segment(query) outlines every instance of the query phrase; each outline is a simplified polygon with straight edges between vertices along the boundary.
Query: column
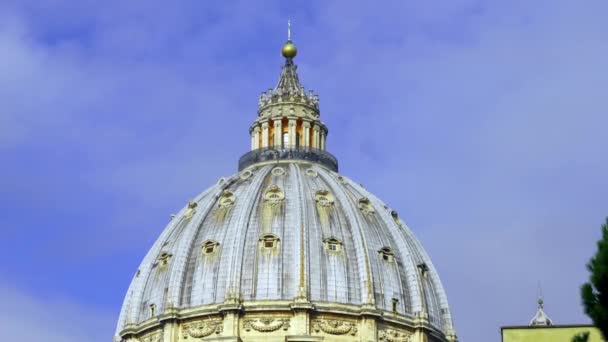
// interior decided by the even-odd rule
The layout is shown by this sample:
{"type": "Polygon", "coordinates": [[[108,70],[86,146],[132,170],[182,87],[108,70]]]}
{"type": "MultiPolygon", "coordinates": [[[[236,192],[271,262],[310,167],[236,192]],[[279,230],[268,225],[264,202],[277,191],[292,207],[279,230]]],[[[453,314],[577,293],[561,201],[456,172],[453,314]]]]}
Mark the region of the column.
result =
{"type": "Polygon", "coordinates": [[[312,147],[317,148],[319,148],[319,140],[320,136],[319,131],[319,126],[315,124],[313,127],[313,138],[312,147]]]}
{"type": "Polygon", "coordinates": [[[320,139],[320,149],[325,150],[325,143],[326,135],[326,131],[323,131],[319,134],[321,134],[320,139]]]}
{"type": "Polygon", "coordinates": [[[279,147],[281,146],[282,134],[282,121],[280,117],[279,119],[274,121],[274,143],[273,143],[275,147],[279,147]]]}
{"type": "Polygon", "coordinates": [[[310,123],[306,121],[304,121],[303,124],[303,135],[301,144],[305,147],[310,147],[310,123]]]}
{"type": "Polygon", "coordinates": [[[256,126],[253,131],[254,131],[254,142],[253,149],[259,149],[260,147],[260,127],[258,126],[256,126]]]}
{"type": "Polygon", "coordinates": [[[296,143],[296,119],[289,119],[288,124],[289,143],[290,147],[295,147],[296,143]]]}
{"type": "Polygon", "coordinates": [[[263,124],[262,122],[262,146],[260,147],[264,148],[268,147],[269,141],[269,135],[268,122],[264,122],[263,124]]]}

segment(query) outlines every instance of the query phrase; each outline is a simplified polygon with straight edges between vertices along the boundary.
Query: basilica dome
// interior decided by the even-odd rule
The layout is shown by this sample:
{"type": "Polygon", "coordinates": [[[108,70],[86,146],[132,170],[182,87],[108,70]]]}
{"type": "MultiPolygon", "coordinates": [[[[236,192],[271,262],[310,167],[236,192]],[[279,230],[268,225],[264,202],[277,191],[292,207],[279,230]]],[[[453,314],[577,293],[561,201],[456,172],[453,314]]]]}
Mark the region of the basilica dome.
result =
{"type": "Polygon", "coordinates": [[[259,98],[258,117],[250,127],[251,151],[240,157],[238,171],[234,175],[219,179],[215,184],[192,199],[174,216],[146,255],[133,277],[122,307],[115,336],[116,341],[168,342],[179,341],[350,341],[456,341],[446,295],[433,264],[412,232],[393,209],[356,182],[339,173],[337,159],[326,150],[327,127],[320,121],[318,97],[311,92],[306,93],[299,80],[293,60],[294,54],[285,54],[286,59],[277,86],[259,98]]]}

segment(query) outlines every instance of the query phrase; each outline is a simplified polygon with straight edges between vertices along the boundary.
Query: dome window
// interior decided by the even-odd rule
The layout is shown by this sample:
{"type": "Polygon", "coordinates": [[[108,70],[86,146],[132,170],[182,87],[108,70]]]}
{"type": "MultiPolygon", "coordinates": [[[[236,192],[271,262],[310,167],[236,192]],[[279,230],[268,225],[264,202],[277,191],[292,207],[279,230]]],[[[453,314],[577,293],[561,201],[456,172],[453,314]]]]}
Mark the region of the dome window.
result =
{"type": "Polygon", "coordinates": [[[326,207],[332,206],[334,203],[334,199],[330,192],[326,190],[320,190],[316,192],[315,197],[315,201],[319,206],[326,207]]]}
{"type": "Polygon", "coordinates": [[[185,218],[187,219],[191,219],[195,213],[198,205],[196,202],[190,200],[188,203],[187,209],[185,214],[185,218]]]}
{"type": "Polygon", "coordinates": [[[260,243],[261,246],[266,249],[273,249],[277,247],[278,245],[279,239],[276,235],[272,234],[265,234],[259,239],[260,243]]]}
{"type": "Polygon", "coordinates": [[[172,256],[173,255],[167,252],[161,252],[158,257],[157,259],[157,263],[155,264],[159,264],[161,266],[166,266],[170,260],[172,256]]]}
{"type": "Polygon", "coordinates": [[[266,192],[264,196],[264,201],[272,204],[276,204],[280,203],[284,200],[285,196],[283,191],[277,186],[276,185],[272,185],[266,192]]]}
{"type": "Polygon", "coordinates": [[[305,171],[305,174],[310,177],[314,177],[313,178],[318,176],[317,170],[316,172],[314,169],[310,168],[305,171]]]}
{"type": "Polygon", "coordinates": [[[272,169],[271,173],[275,176],[281,176],[285,174],[285,170],[281,167],[276,167],[272,169]]]}
{"type": "Polygon", "coordinates": [[[426,263],[421,263],[417,265],[418,268],[423,277],[426,277],[428,273],[429,268],[428,267],[426,263]]]}
{"type": "Polygon", "coordinates": [[[204,255],[208,255],[213,254],[217,251],[219,247],[219,243],[216,241],[210,240],[206,240],[202,245],[202,251],[204,255]]]}
{"type": "Polygon", "coordinates": [[[156,305],[154,304],[150,304],[149,307],[150,317],[154,317],[156,314],[156,305]]]}
{"type": "Polygon", "coordinates": [[[365,214],[368,215],[374,214],[375,212],[374,208],[371,203],[369,199],[364,197],[364,198],[359,199],[358,204],[359,209],[365,214]]]}
{"type": "Polygon", "coordinates": [[[387,262],[393,262],[394,260],[394,253],[390,247],[383,247],[378,251],[380,256],[382,259],[383,260],[387,262]]]}
{"type": "Polygon", "coordinates": [[[250,170],[244,170],[240,175],[240,179],[242,180],[246,180],[250,179],[253,175],[253,172],[250,170]]]}
{"type": "Polygon", "coordinates": [[[341,252],[342,248],[342,242],[334,237],[330,237],[323,240],[325,248],[329,251],[334,253],[341,252]]]}
{"type": "Polygon", "coordinates": [[[227,208],[233,206],[235,202],[236,197],[233,193],[227,190],[224,190],[220,196],[218,203],[219,207],[223,208],[227,208]]]}
{"type": "Polygon", "coordinates": [[[392,298],[392,310],[395,314],[397,312],[397,308],[399,301],[397,298],[392,298]]]}

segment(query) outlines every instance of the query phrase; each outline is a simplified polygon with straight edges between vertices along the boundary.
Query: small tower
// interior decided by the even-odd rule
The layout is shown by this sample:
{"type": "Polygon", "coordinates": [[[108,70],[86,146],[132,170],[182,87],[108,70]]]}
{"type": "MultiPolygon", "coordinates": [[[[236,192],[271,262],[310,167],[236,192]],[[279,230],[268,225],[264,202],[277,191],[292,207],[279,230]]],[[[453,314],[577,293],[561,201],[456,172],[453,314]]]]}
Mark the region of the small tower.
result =
{"type": "Polygon", "coordinates": [[[543,308],[543,301],[542,297],[539,296],[537,313],[535,315],[531,320],[529,325],[532,326],[549,326],[554,325],[552,321],[544,311],[543,308]]]}

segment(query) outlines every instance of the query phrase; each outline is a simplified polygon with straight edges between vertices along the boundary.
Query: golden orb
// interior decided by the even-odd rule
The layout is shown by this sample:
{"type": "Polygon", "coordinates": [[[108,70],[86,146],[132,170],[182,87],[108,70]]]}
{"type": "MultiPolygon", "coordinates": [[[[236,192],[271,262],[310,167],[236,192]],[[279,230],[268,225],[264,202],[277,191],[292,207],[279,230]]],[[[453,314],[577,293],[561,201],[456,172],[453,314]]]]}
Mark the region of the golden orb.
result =
{"type": "Polygon", "coordinates": [[[282,55],[286,58],[294,58],[297,54],[297,49],[295,45],[289,41],[281,48],[282,55]]]}

